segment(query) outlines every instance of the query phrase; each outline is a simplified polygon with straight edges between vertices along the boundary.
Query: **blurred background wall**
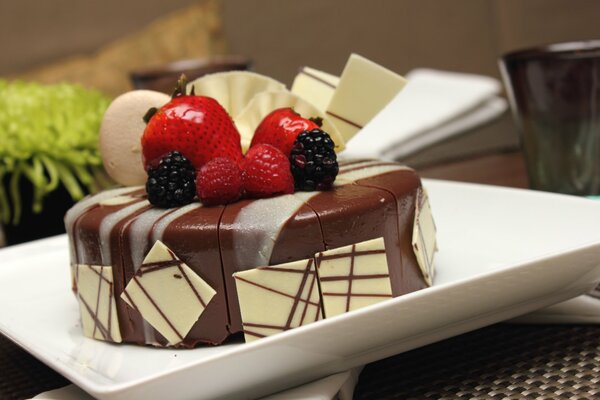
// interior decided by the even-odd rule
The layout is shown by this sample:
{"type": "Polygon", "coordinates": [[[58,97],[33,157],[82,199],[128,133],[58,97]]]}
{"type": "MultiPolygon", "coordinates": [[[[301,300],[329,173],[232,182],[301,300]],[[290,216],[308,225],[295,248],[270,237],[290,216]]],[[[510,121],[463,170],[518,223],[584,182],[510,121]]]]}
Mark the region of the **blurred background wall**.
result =
{"type": "MultiPolygon", "coordinates": [[[[496,61],[498,55],[509,50],[551,42],[595,38],[600,38],[600,2],[592,0],[382,0],[376,1],[348,0],[169,0],[120,1],[64,0],[39,1],[35,0],[0,0],[0,33],[2,52],[0,59],[0,75],[15,75],[77,56],[89,56],[112,43],[146,28],[159,18],[194,5],[204,5],[204,22],[212,20],[208,40],[215,44],[186,49],[189,54],[177,53],[144,58],[144,64],[158,63],[170,57],[197,56],[224,52],[247,55],[254,60],[254,69],[289,83],[300,65],[309,65],[338,74],[350,52],[358,52],[401,73],[422,66],[498,76],[496,61]]],[[[188,29],[179,33],[194,35],[207,35],[206,31],[188,29]]],[[[178,47],[177,37],[169,36],[170,46],[178,47]]],[[[151,52],[152,43],[145,44],[151,52]]]]}

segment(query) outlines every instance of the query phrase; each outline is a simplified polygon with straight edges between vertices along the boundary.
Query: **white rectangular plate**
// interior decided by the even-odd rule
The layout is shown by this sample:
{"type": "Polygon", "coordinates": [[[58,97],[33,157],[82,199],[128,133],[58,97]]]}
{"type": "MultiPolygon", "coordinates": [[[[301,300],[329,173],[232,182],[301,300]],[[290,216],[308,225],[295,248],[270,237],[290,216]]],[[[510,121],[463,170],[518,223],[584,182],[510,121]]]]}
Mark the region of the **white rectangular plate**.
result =
{"type": "Polygon", "coordinates": [[[76,301],[70,290],[67,243],[66,237],[62,236],[0,250],[0,331],[92,395],[101,399],[181,399],[257,397],[503,320],[576,296],[594,287],[600,278],[600,202],[568,196],[485,186],[426,180],[438,229],[439,249],[436,260],[437,273],[433,287],[343,315],[247,344],[235,344],[186,350],[155,349],[128,345],[113,345],[82,337],[76,301]]]}

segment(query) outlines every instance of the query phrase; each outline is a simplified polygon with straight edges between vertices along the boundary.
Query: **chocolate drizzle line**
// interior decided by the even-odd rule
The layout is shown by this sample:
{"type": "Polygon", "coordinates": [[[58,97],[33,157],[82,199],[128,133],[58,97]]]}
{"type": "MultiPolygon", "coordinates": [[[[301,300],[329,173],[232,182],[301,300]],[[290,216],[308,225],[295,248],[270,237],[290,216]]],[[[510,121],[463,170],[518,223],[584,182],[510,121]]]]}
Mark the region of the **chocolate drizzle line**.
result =
{"type": "Polygon", "coordinates": [[[356,250],[356,244],[352,244],[350,252],[345,253],[331,254],[318,253],[316,257],[317,268],[320,268],[321,261],[322,261],[346,258],[350,257],[350,270],[348,275],[333,276],[325,277],[320,276],[319,279],[321,282],[336,281],[348,281],[348,288],[346,293],[339,293],[322,291],[322,296],[327,296],[346,297],[346,312],[350,311],[351,297],[372,297],[391,298],[392,294],[372,293],[352,293],[353,283],[356,280],[380,279],[389,277],[389,273],[385,274],[354,275],[355,261],[356,257],[366,255],[386,254],[385,249],[369,250],[356,250]]]}
{"type": "Polygon", "coordinates": [[[358,129],[362,129],[364,127],[360,125],[347,119],[329,111],[326,111],[326,115],[327,114],[337,119],[355,127],[358,129]]]}
{"type": "MultiPolygon", "coordinates": [[[[310,285],[310,286],[307,297],[310,299],[314,289],[315,283],[317,281],[316,276],[316,274],[310,274],[312,275],[312,279],[310,285]]],[[[304,302],[304,307],[299,325],[303,325],[306,314],[308,310],[308,303],[304,302]]],[[[310,259],[309,261],[309,265],[307,267],[307,271],[309,270],[312,265],[314,259],[310,259]]],[[[319,319],[320,315],[320,306],[317,311],[317,315],[316,316],[315,321],[319,319]]],[[[301,290],[298,295],[301,296],[301,290]]]]}
{"type": "Polygon", "coordinates": [[[246,279],[236,275],[235,278],[241,281],[260,288],[283,296],[294,300],[285,325],[281,326],[243,322],[244,330],[242,331],[246,334],[261,338],[266,335],[247,329],[247,327],[254,328],[261,328],[285,331],[291,329],[293,320],[300,303],[304,303],[304,307],[302,311],[301,318],[299,325],[303,325],[309,305],[317,307],[317,312],[315,317],[315,321],[319,320],[321,315],[320,310],[321,306],[319,302],[314,302],[310,300],[312,296],[317,279],[316,272],[313,267],[313,259],[308,259],[306,266],[303,270],[299,270],[277,267],[264,267],[259,269],[270,272],[278,272],[301,273],[303,274],[301,282],[294,296],[246,279]],[[306,287],[309,275],[311,278],[310,286],[305,299],[301,297],[306,287]]]}
{"type": "Polygon", "coordinates": [[[354,246],[353,250],[349,253],[335,254],[327,254],[319,253],[318,258],[318,262],[328,260],[344,258],[349,256],[354,257],[368,255],[385,254],[385,249],[371,250],[363,250],[355,251],[355,244],[354,246]]]}
{"type": "Polygon", "coordinates": [[[143,264],[138,270],[136,275],[140,276],[157,271],[159,271],[171,267],[180,266],[183,262],[177,259],[173,259],[169,260],[143,264]]]}
{"type": "Polygon", "coordinates": [[[98,276],[98,286],[95,310],[90,306],[80,294],[78,296],[81,301],[92,318],[94,322],[94,329],[92,333],[92,337],[95,337],[97,331],[99,331],[103,338],[106,340],[114,341],[111,334],[112,311],[113,293],[113,283],[103,275],[103,269],[109,267],[100,266],[100,273],[90,265],[79,265],[75,268],[88,267],[92,272],[98,276]],[[106,283],[108,291],[108,322],[107,320],[108,327],[105,327],[98,315],[101,292],[103,286],[102,282],[106,283]]]}
{"type": "Polygon", "coordinates": [[[352,295],[352,286],[354,279],[354,268],[356,252],[356,246],[354,243],[351,247],[350,262],[350,271],[348,277],[348,287],[346,303],[346,312],[350,311],[350,303],[352,295]]]}
{"type": "Polygon", "coordinates": [[[137,275],[132,278],[143,293],[163,319],[169,326],[181,341],[185,338],[179,333],[170,320],[143,286],[139,280],[137,275]]]}
{"type": "MultiPolygon", "coordinates": [[[[385,278],[389,277],[389,274],[373,274],[369,275],[353,275],[353,280],[359,280],[376,279],[385,278]]],[[[320,280],[323,281],[339,281],[346,280],[349,278],[345,276],[332,276],[330,277],[321,277],[320,280]]]]}
{"type": "MultiPolygon", "coordinates": [[[[103,266],[100,266],[100,274],[99,272],[100,277],[98,280],[98,285],[97,292],[95,309],[96,311],[96,315],[97,315],[99,308],[100,298],[102,286],[102,279],[103,266]]],[[[98,324],[95,324],[92,336],[95,336],[98,324]]]]}
{"type": "MultiPolygon", "coordinates": [[[[351,297],[358,297],[379,298],[392,298],[392,294],[370,293],[353,293],[352,292],[351,297]]],[[[326,292],[322,292],[323,296],[340,297],[345,297],[349,295],[346,293],[326,292]]]]}
{"type": "Polygon", "coordinates": [[[101,334],[105,340],[115,341],[111,337],[110,333],[104,325],[99,319],[96,312],[94,312],[87,302],[82,298],[80,296],[80,299],[82,303],[94,321],[95,327],[97,326],[101,334]]]}
{"type": "Polygon", "coordinates": [[[289,329],[290,327],[302,294],[305,285],[308,277],[308,273],[310,272],[310,267],[312,266],[313,260],[309,259],[306,267],[303,274],[302,279],[297,292],[294,298],[294,301],[284,329],[285,330],[289,329]]]}
{"type": "MultiPolygon", "coordinates": [[[[246,283],[260,288],[269,291],[283,296],[288,298],[295,299],[295,296],[282,292],[272,288],[253,282],[241,277],[237,276],[234,278],[236,279],[246,283]]],[[[300,301],[309,303],[310,305],[319,306],[319,304],[311,301],[309,300],[300,299],[300,301]]]]}
{"type": "Polygon", "coordinates": [[[203,307],[204,308],[206,308],[206,304],[190,280],[188,276],[183,269],[181,263],[177,265],[177,266],[182,276],[183,276],[198,300],[203,307]]]}

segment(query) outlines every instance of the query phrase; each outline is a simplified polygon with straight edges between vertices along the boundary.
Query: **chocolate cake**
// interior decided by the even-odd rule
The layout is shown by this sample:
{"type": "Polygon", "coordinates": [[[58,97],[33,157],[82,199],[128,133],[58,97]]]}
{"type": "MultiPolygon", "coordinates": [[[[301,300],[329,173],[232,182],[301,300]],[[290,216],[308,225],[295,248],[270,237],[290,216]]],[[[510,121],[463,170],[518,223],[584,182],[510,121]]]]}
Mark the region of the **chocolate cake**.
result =
{"type": "MultiPolygon", "coordinates": [[[[389,293],[385,295],[373,293],[371,297],[391,298],[427,287],[432,279],[431,256],[427,255],[419,265],[418,251],[433,251],[432,245],[412,235],[419,231],[420,211],[428,200],[415,171],[396,163],[362,160],[340,162],[339,174],[333,188],[327,191],[301,192],[264,199],[245,199],[231,204],[208,207],[196,202],[178,208],[160,209],[148,203],[144,188],[128,187],[105,191],[80,201],[65,216],[70,245],[74,289],[79,295],[85,335],[103,340],[160,346],[194,347],[199,344],[220,344],[235,332],[250,331],[241,314],[235,273],[303,260],[315,260],[318,268],[319,253],[383,237],[384,249],[372,252],[384,254],[390,274],[369,277],[388,279],[389,293]]],[[[285,295],[293,300],[295,310],[299,301],[317,306],[318,312],[312,314],[309,322],[326,317],[321,302],[327,295],[318,295],[310,302],[302,300],[299,295],[285,295]]],[[[348,292],[344,299],[350,311],[352,272],[346,277],[348,292]]],[[[314,265],[310,276],[316,279],[314,265]]],[[[318,290],[313,281],[311,291],[318,290]]],[[[368,292],[356,296],[369,297],[368,292]]],[[[283,325],[280,330],[291,329],[283,325]]]]}
{"type": "Polygon", "coordinates": [[[115,182],[126,187],[98,193],[77,203],[65,216],[71,255],[72,285],[79,301],[83,334],[95,339],[161,347],[187,347],[220,344],[240,332],[248,342],[368,306],[427,287],[433,280],[433,256],[436,250],[435,229],[427,194],[414,170],[396,163],[371,160],[337,160],[347,141],[370,120],[404,87],[406,79],[358,55],[352,55],[339,78],[313,69],[309,76],[301,72],[291,91],[270,77],[240,70],[208,75],[188,84],[182,75],[171,97],[152,91],[131,91],[116,98],[105,112],[100,131],[100,146],[105,170],[115,182]]]}

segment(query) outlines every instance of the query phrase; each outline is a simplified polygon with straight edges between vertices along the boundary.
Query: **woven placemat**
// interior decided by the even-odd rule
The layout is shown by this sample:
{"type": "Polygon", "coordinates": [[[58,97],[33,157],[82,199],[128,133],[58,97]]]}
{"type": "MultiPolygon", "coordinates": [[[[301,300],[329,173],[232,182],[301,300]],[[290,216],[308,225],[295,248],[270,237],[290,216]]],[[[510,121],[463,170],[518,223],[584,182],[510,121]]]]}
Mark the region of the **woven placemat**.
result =
{"type": "MultiPolygon", "coordinates": [[[[600,326],[528,326],[499,324],[482,329],[370,364],[362,372],[355,394],[355,399],[548,399],[552,398],[577,399],[600,399],[600,326]]],[[[67,380],[0,335],[0,399],[22,399],[29,398],[39,393],[66,385],[67,380]]]]}
{"type": "Polygon", "coordinates": [[[13,343],[8,339],[0,334],[0,399],[4,400],[21,399],[25,399],[30,398],[42,392],[64,386],[70,383],[69,381],[45,365],[13,343]]]}
{"type": "Polygon", "coordinates": [[[355,392],[355,399],[600,399],[600,326],[526,326],[501,324],[482,329],[370,364],[363,370],[355,392]]]}

